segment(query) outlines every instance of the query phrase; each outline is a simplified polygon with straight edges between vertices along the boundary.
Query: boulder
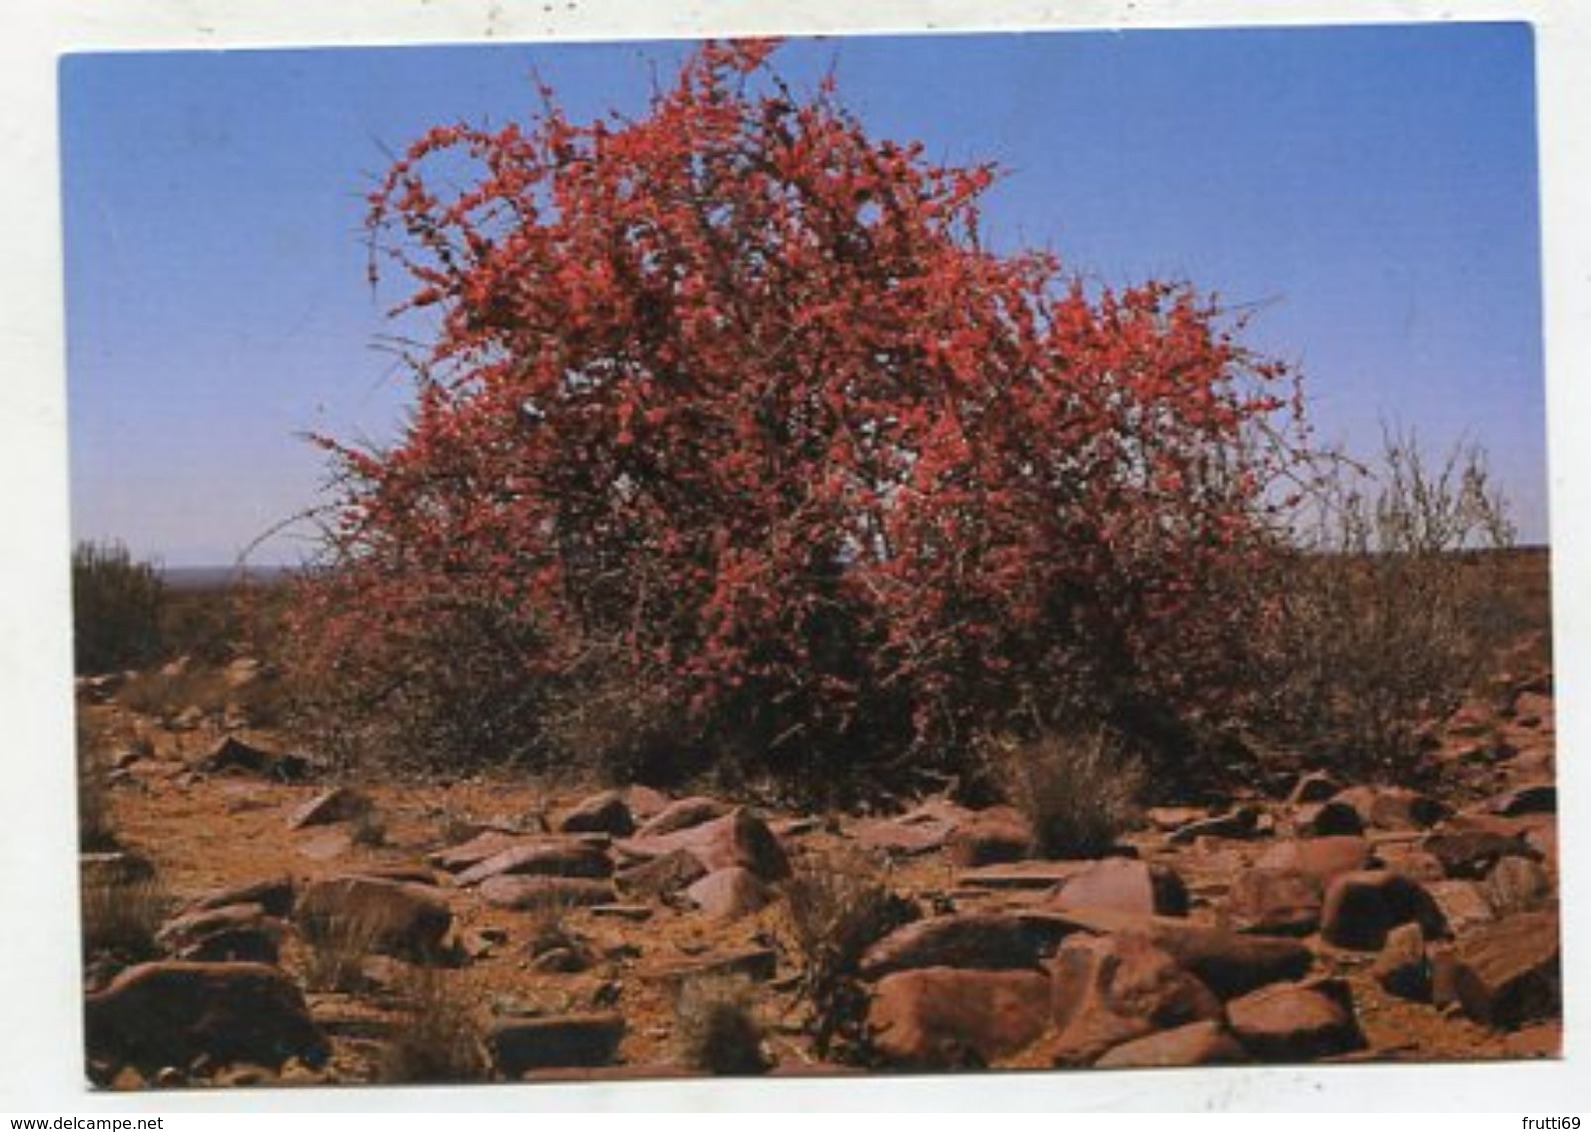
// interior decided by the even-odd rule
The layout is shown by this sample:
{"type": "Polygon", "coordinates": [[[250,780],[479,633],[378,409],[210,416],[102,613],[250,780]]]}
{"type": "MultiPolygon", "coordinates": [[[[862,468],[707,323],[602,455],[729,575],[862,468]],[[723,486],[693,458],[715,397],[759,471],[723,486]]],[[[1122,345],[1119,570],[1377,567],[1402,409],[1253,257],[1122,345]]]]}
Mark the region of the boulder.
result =
{"type": "Polygon", "coordinates": [[[543,839],[538,835],[529,836],[498,829],[487,828],[474,833],[466,841],[426,855],[426,861],[433,866],[450,873],[460,873],[490,858],[510,849],[530,844],[540,843],[543,839]]]}
{"type": "MultiPolygon", "coordinates": [[[[657,858],[680,849],[695,857],[707,872],[734,867],[744,868],[768,883],[790,876],[790,865],[782,846],[763,821],[742,807],[720,817],[662,834],[646,834],[646,827],[633,838],[615,843],[616,849],[624,856],[641,860],[657,858]]],[[[668,815],[666,811],[649,826],[668,815]]]]}
{"type": "Polygon", "coordinates": [[[772,896],[767,886],[754,874],[744,868],[733,867],[710,872],[685,889],[687,898],[709,917],[718,920],[735,920],[754,913],[770,903],[772,896]]]}
{"type": "Polygon", "coordinates": [[[1127,933],[1143,935],[1224,1000],[1275,982],[1300,979],[1314,963],[1309,948],[1297,940],[1241,934],[1180,918],[1136,915],[1099,909],[1048,910],[1031,909],[1016,914],[1035,930],[1045,929],[1061,937],[1080,931],[1100,935],[1127,933]]]}
{"type": "Polygon", "coordinates": [[[1417,791],[1403,787],[1371,786],[1356,786],[1340,792],[1333,800],[1352,807],[1358,814],[1366,827],[1392,831],[1403,831],[1429,828],[1447,815],[1447,808],[1434,799],[1417,791]]]}
{"type": "Polygon", "coordinates": [[[294,1057],[316,1067],[328,1057],[328,1044],[314,1023],[299,988],[280,970],[263,964],[160,961],[127,968],[102,990],[85,997],[86,1046],[90,1057],[132,1065],[148,1073],[169,1066],[187,1066],[202,1057],[215,1064],[241,1062],[276,1067],[294,1057]]]}
{"type": "Polygon", "coordinates": [[[915,857],[943,849],[957,826],[949,820],[923,822],[908,822],[897,819],[870,819],[856,822],[849,830],[850,835],[860,848],[897,857],[915,857]]]}
{"type": "Polygon", "coordinates": [[[1537,854],[1518,837],[1481,828],[1464,828],[1439,831],[1426,836],[1421,847],[1441,862],[1449,877],[1465,879],[1481,879],[1501,859],[1508,856],[1535,858],[1537,854]]]}
{"type": "Polygon", "coordinates": [[[681,890],[707,875],[707,870],[693,854],[681,849],[675,849],[617,873],[616,879],[619,887],[628,894],[655,899],[661,899],[681,890]]]}
{"type": "Polygon", "coordinates": [[[369,951],[423,961],[440,957],[453,919],[447,904],[434,890],[422,885],[351,875],[314,881],[302,892],[292,916],[307,939],[316,944],[357,944],[369,951]]]}
{"type": "Polygon", "coordinates": [[[1480,926],[1459,940],[1452,951],[1452,989],[1465,1014],[1476,1021],[1498,1029],[1512,1029],[1532,1020],[1558,1018],[1562,1011],[1559,919],[1554,912],[1533,912],[1511,916],[1493,924],[1480,926]]]}
{"type": "Polygon", "coordinates": [[[1334,836],[1280,841],[1266,849],[1255,862],[1255,868],[1290,869],[1303,872],[1325,882],[1338,874],[1365,868],[1371,859],[1372,847],[1365,838],[1354,836],[1334,836]]]}
{"type": "Polygon", "coordinates": [[[1496,915],[1480,884],[1470,880],[1441,880],[1427,883],[1424,887],[1440,911],[1449,931],[1454,935],[1463,935],[1475,926],[1495,921],[1496,915]]]}
{"type": "Polygon", "coordinates": [[[1012,970],[970,970],[942,967],[897,971],[878,982],[868,1007],[867,1024],[876,1051],[892,1065],[930,1070],[985,1066],[1028,1047],[1044,1033],[1049,1017],[1049,980],[1039,972],[1012,970]]]}
{"type": "Polygon", "coordinates": [[[1293,816],[1293,829],[1298,836],[1318,837],[1349,835],[1357,835],[1363,832],[1365,824],[1358,810],[1339,798],[1320,803],[1307,804],[1296,807],[1293,816]]]}
{"type": "Polygon", "coordinates": [[[1189,903],[1187,889],[1180,875],[1169,866],[1124,858],[1105,858],[1094,863],[1064,882],[1046,904],[1059,909],[1100,908],[1145,915],[1186,916],[1189,903]]]}
{"type": "Polygon", "coordinates": [[[629,806],[620,791],[608,790],[584,799],[565,814],[558,823],[558,830],[567,833],[601,833],[616,837],[628,836],[635,831],[636,824],[629,806]]]}
{"type": "Polygon", "coordinates": [[[1216,996],[1172,957],[1140,934],[1125,933],[1106,936],[1073,936],[1063,943],[1051,963],[1051,1015],[1057,1033],[1045,1047],[1057,1064],[1087,1064],[1111,1048],[1153,1032],[1196,1021],[1219,1019],[1222,1008],[1216,996]]]}
{"type": "Polygon", "coordinates": [[[1248,1061],[1248,1055],[1219,1020],[1203,1020],[1156,1033],[1113,1047],[1093,1063],[1095,1068],[1152,1068],[1233,1064],[1248,1061]]]}
{"type": "Polygon", "coordinates": [[[611,883],[592,879],[538,875],[498,875],[485,880],[478,888],[479,896],[491,906],[526,912],[536,912],[550,909],[588,907],[612,903],[616,896],[611,883]]]}
{"type": "Polygon", "coordinates": [[[1417,922],[1409,922],[1396,927],[1388,933],[1385,944],[1372,969],[1372,975],[1388,992],[1403,998],[1418,1001],[1428,1001],[1431,996],[1431,966],[1426,953],[1424,933],[1417,922]]]}
{"type": "Polygon", "coordinates": [[[900,970],[934,967],[969,969],[1034,969],[1040,962],[1043,933],[1014,915],[998,913],[966,913],[934,917],[904,925],[876,942],[865,951],[858,966],[864,978],[877,979],[900,970]]]}
{"type": "Polygon", "coordinates": [[[1229,925],[1237,931],[1270,935],[1308,935],[1318,929],[1324,896],[1322,882],[1316,877],[1296,869],[1255,869],[1240,871],[1234,878],[1227,893],[1226,908],[1229,925]]]}
{"type": "Polygon", "coordinates": [[[1529,814],[1556,813],[1556,785],[1551,782],[1540,782],[1520,786],[1487,800],[1483,808],[1491,813],[1506,816],[1520,816],[1529,814]]]}
{"type": "Polygon", "coordinates": [[[189,912],[167,921],[156,934],[156,941],[164,951],[178,958],[196,961],[240,961],[273,964],[279,960],[279,943],[286,927],[281,921],[267,916],[262,906],[255,904],[240,904],[189,912]]]}
{"type": "Polygon", "coordinates": [[[605,1066],[613,1062],[626,1030],[624,1018],[617,1013],[588,1013],[549,1016],[499,1021],[488,1030],[486,1043],[498,1072],[512,1080],[532,1070],[554,1068],[583,1068],[605,1066]]]}
{"type": "Polygon", "coordinates": [[[493,877],[514,875],[592,878],[605,878],[612,875],[613,867],[610,857],[603,849],[582,840],[570,838],[549,838],[518,845],[488,857],[458,874],[456,882],[461,888],[477,885],[493,877]]]}
{"type": "Polygon", "coordinates": [[[276,752],[246,743],[229,735],[198,762],[194,769],[214,774],[232,771],[247,773],[283,782],[296,782],[309,778],[314,768],[309,759],[301,755],[276,752]]]}
{"type": "Polygon", "coordinates": [[[1329,773],[1321,771],[1315,771],[1302,774],[1289,793],[1287,801],[1292,805],[1299,806],[1324,802],[1340,792],[1342,788],[1341,783],[1329,773]]]}
{"type": "Polygon", "coordinates": [[[267,914],[273,917],[284,918],[290,915],[294,901],[295,891],[293,879],[288,876],[278,876],[212,890],[192,900],[187,906],[187,911],[194,912],[237,905],[257,905],[267,914]]]}
{"type": "Polygon", "coordinates": [[[1339,875],[1328,885],[1321,915],[1321,935],[1328,942],[1338,947],[1360,950],[1380,950],[1390,929],[1404,923],[1418,922],[1429,936],[1443,936],[1448,930],[1439,908],[1423,886],[1401,874],[1386,870],[1365,870],[1339,875]]]}
{"type": "Polygon", "coordinates": [[[944,841],[946,851],[952,863],[961,869],[1019,861],[1034,854],[1035,842],[1030,822],[1018,811],[1010,806],[998,806],[975,812],[952,830],[944,841]]]}
{"type": "Polygon", "coordinates": [[[1227,1003],[1227,1018],[1232,1031],[1243,1047],[1261,1061],[1306,1061],[1360,1049],[1366,1044],[1355,1017],[1351,995],[1345,982],[1334,979],[1305,984],[1282,984],[1263,988],[1227,1003]]]}

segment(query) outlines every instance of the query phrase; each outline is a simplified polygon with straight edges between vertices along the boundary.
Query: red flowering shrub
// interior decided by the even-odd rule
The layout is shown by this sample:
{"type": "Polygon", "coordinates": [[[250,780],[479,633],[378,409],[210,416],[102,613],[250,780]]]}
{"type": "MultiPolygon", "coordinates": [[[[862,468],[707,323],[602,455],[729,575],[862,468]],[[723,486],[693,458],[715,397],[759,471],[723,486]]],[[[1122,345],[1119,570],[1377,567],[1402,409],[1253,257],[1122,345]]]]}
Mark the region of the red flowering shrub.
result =
{"type": "Polygon", "coordinates": [[[1267,495],[1288,452],[1259,438],[1286,415],[1281,367],[1248,357],[1210,304],[1187,288],[1154,282],[1116,294],[1066,283],[1047,254],[996,255],[979,240],[979,200],[995,169],[934,166],[917,146],[870,139],[826,84],[802,100],[766,68],[767,43],[704,46],[641,121],[570,122],[551,100],[530,128],[439,127],[411,147],[371,198],[376,243],[416,284],[406,306],[439,312],[436,344],[420,365],[414,415],[398,444],[378,452],[328,442],[342,476],[329,562],[297,607],[303,650],[315,681],[399,722],[408,743],[443,759],[547,756],[547,718],[591,682],[637,688],[637,701],[667,705],[670,741],[787,771],[954,759],[972,730],[1149,700],[1179,711],[1206,705],[1256,610],[1211,595],[1268,543],[1267,495]]]}

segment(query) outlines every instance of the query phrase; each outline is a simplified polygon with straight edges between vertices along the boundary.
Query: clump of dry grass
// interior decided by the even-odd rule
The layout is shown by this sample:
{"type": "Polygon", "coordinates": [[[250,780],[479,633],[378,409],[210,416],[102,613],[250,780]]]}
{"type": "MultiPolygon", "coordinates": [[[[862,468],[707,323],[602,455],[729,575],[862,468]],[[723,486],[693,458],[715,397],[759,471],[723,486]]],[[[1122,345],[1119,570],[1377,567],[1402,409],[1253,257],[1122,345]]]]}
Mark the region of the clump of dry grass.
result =
{"type": "Polygon", "coordinates": [[[178,661],[157,670],[140,672],[129,679],[117,695],[121,704],[134,712],[167,721],[172,720],[191,709],[196,709],[206,716],[218,716],[224,712],[233,692],[223,672],[178,661]]]}
{"type": "Polygon", "coordinates": [[[820,1057],[833,1051],[851,1060],[865,1060],[868,1043],[864,1027],[868,994],[859,977],[860,960],[867,948],[891,930],[917,917],[917,909],[876,879],[877,869],[856,854],[800,858],[784,888],[786,918],[792,949],[802,965],[798,993],[811,1009],[808,1028],[820,1057]]]}
{"type": "Polygon", "coordinates": [[[769,1064],[763,1049],[764,1028],[757,1016],[750,982],[743,978],[705,977],[687,981],[681,987],[675,1002],[676,1040],[685,1065],[724,1077],[754,1075],[767,1071],[769,1064]]]}
{"type": "Polygon", "coordinates": [[[1040,854],[1053,858],[1098,856],[1108,851],[1140,818],[1139,802],[1146,782],[1142,765],[1120,749],[1107,732],[1101,729],[1082,735],[1048,733],[1035,740],[987,739],[981,744],[984,760],[1004,796],[1029,820],[1040,854]]]}
{"type": "Polygon", "coordinates": [[[158,955],[157,933],[171,911],[172,902],[164,887],[156,878],[87,880],[81,890],[82,941],[85,957],[108,953],[125,962],[138,962],[158,955]]]}
{"type": "Polygon", "coordinates": [[[350,824],[350,837],[352,844],[367,848],[379,848],[387,843],[388,827],[386,818],[373,807],[366,807],[359,810],[350,824]]]}
{"type": "Polygon", "coordinates": [[[316,931],[310,942],[303,973],[305,984],[313,992],[352,993],[361,989],[364,984],[363,963],[374,951],[374,943],[379,933],[379,925],[373,921],[358,918],[336,917],[316,931]]]}
{"type": "Polygon", "coordinates": [[[485,1050],[478,1021],[445,972],[432,968],[412,968],[403,991],[405,1003],[401,1018],[384,1048],[377,1066],[378,1081],[385,1084],[460,1083],[488,1080],[490,1073],[490,1061],[485,1050]]]}

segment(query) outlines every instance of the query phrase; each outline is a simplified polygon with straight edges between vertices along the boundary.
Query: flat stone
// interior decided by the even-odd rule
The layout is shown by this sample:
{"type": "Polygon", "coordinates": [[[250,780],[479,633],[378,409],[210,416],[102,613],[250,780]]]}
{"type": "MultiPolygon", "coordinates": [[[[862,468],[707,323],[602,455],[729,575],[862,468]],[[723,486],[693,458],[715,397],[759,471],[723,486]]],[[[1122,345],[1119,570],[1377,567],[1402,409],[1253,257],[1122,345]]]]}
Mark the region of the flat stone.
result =
{"type": "Polygon", "coordinates": [[[1425,837],[1421,847],[1441,862],[1449,877],[1467,879],[1481,879],[1504,856],[1536,857],[1536,853],[1518,837],[1488,830],[1473,829],[1451,829],[1433,833],[1425,837]]]}
{"type": "Polygon", "coordinates": [[[920,920],[900,927],[873,944],[863,954],[859,966],[864,978],[877,979],[900,970],[931,967],[987,969],[1035,968],[1039,962],[1044,933],[1028,926],[1019,916],[999,913],[964,913],[920,920]]]}
{"type": "Polygon", "coordinates": [[[1292,869],[1314,876],[1324,882],[1338,874],[1365,868],[1371,859],[1372,847],[1368,840],[1355,836],[1335,836],[1280,841],[1266,849],[1255,862],[1255,868],[1292,869]]]}
{"type": "Polygon", "coordinates": [[[370,799],[362,793],[340,786],[323,792],[293,810],[287,821],[287,828],[294,830],[355,820],[373,809],[370,799]]]}
{"type": "Polygon", "coordinates": [[[600,833],[618,837],[628,836],[635,831],[636,824],[630,809],[621,792],[610,790],[586,798],[562,816],[558,824],[559,830],[566,833],[600,833]]]}
{"type": "Polygon", "coordinates": [[[1092,863],[1064,882],[1046,904],[1057,909],[1100,908],[1148,915],[1185,916],[1188,910],[1188,892],[1180,875],[1169,866],[1124,858],[1107,858],[1092,863]]]}
{"type": "Polygon", "coordinates": [[[1151,1068],[1235,1064],[1250,1060],[1247,1053],[1220,1021],[1203,1020],[1156,1033],[1113,1047],[1093,1063],[1094,1068],[1151,1068]]]}
{"type": "Polygon", "coordinates": [[[1172,844],[1186,844],[1204,836],[1231,839],[1247,839],[1255,835],[1258,829],[1260,812],[1257,806],[1243,805],[1223,814],[1194,821],[1178,828],[1170,834],[1169,839],[1172,844]]]}
{"type": "Polygon", "coordinates": [[[589,843],[574,839],[549,839],[519,845],[502,851],[481,861],[458,874],[455,882],[461,887],[469,887],[499,876],[542,876],[599,879],[611,876],[613,871],[612,861],[606,852],[589,843]]]}
{"type": "Polygon", "coordinates": [[[1087,860],[1028,860],[962,870],[956,875],[957,884],[964,887],[997,891],[1025,890],[1048,891],[1092,867],[1095,862],[1087,860]]]}
{"type": "Polygon", "coordinates": [[[641,839],[654,838],[681,831],[728,815],[734,809],[728,803],[706,796],[692,796],[669,803],[637,828],[634,834],[641,839]]]}
{"type": "Polygon", "coordinates": [[[1323,887],[1319,878],[1295,869],[1256,869],[1241,871],[1235,876],[1227,893],[1226,909],[1231,927],[1237,931],[1270,935],[1309,935],[1318,928],[1324,899],[1323,887]]]}
{"type": "Polygon", "coordinates": [[[478,889],[479,895],[485,902],[494,906],[518,911],[535,912],[551,909],[587,907],[612,903],[616,897],[612,884],[599,880],[558,876],[516,874],[493,876],[482,882],[478,889]]]}
{"type": "Polygon", "coordinates": [[[764,883],[754,874],[744,868],[733,867],[709,873],[686,888],[686,896],[698,909],[711,918],[724,921],[739,919],[756,912],[772,901],[772,894],[764,883]]]}
{"type": "Polygon", "coordinates": [[[624,1018],[615,1012],[561,1015],[499,1021],[488,1031],[486,1043],[498,1072],[513,1079],[531,1070],[606,1066],[612,1062],[626,1031],[624,1018]]]}
{"type": "Polygon", "coordinates": [[[767,982],[773,978],[777,969],[777,955],[771,948],[755,947],[663,965],[643,974],[644,978],[668,984],[678,984],[696,979],[742,978],[755,982],[767,982]]]}
{"type": "Polygon", "coordinates": [[[1559,1018],[1562,1010],[1559,919],[1554,912],[1534,912],[1512,916],[1493,924],[1479,927],[1460,939],[1453,949],[1453,988],[1466,1015],[1482,1024],[1501,1029],[1512,1029],[1532,1020],[1559,1018]]]}

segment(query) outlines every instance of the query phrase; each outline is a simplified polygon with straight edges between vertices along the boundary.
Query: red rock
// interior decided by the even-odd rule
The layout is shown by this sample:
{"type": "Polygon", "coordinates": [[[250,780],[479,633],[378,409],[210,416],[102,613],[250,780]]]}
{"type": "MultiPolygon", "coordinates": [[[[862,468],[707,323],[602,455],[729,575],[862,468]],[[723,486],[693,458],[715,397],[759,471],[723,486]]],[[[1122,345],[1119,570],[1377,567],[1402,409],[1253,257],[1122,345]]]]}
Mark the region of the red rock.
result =
{"type": "Polygon", "coordinates": [[[930,1070],[984,1066],[1027,1047],[1043,1035],[1049,1016],[1049,980],[1038,972],[971,970],[936,967],[895,972],[878,983],[868,1008],[867,1023],[876,1051],[893,1065],[930,1070]]]}
{"type": "Polygon", "coordinates": [[[1045,1046],[1057,1064],[1087,1064],[1112,1047],[1156,1031],[1200,1020],[1219,1019],[1222,1004],[1207,987],[1143,935],[1128,933],[1108,936],[1075,936],[1064,941],[1051,963],[1052,1019],[1058,1033],[1045,1046]]]}
{"type": "Polygon", "coordinates": [[[1411,830],[1428,828],[1446,816],[1447,810],[1440,802],[1416,791],[1401,787],[1388,787],[1356,786],[1343,791],[1333,799],[1353,807],[1366,826],[1386,830],[1411,830]]]}
{"type": "Polygon", "coordinates": [[[201,946],[207,939],[227,935],[239,952],[236,958],[269,963],[276,963],[277,945],[286,925],[267,915],[259,904],[240,904],[189,912],[169,920],[156,933],[156,942],[166,951],[192,960],[201,951],[215,951],[201,946]]]}
{"type": "Polygon", "coordinates": [[[1014,915],[995,913],[966,913],[919,920],[896,929],[869,947],[858,964],[864,978],[877,979],[900,970],[933,967],[989,969],[1034,968],[1039,964],[1042,933],[1014,915]]]}
{"type": "Polygon", "coordinates": [[[1318,928],[1323,900],[1323,886],[1318,878],[1294,869],[1255,869],[1238,872],[1228,892],[1226,905],[1230,926],[1238,931],[1262,934],[1308,935],[1318,928]]]}
{"type": "Polygon", "coordinates": [[[669,803],[639,826],[635,833],[638,838],[654,838],[681,831],[725,816],[730,813],[733,807],[719,800],[703,796],[693,796],[669,803]]]}
{"type": "Polygon", "coordinates": [[[1063,883],[1045,905],[1060,909],[1083,908],[1102,908],[1147,915],[1185,916],[1188,910],[1188,893],[1180,876],[1170,866],[1123,858],[1105,858],[1094,863],[1063,883]]]}
{"type": "Polygon", "coordinates": [[[1389,870],[1425,885],[1444,880],[1446,873],[1440,861],[1432,855],[1412,845],[1385,842],[1377,846],[1376,853],[1389,870]]]}
{"type": "Polygon", "coordinates": [[[1556,812],[1556,787],[1551,781],[1520,786],[1485,802],[1485,809],[1492,813],[1508,816],[1556,812]]]}
{"type": "Polygon", "coordinates": [[[592,878],[605,878],[613,873],[612,862],[606,852],[588,843],[578,840],[552,840],[548,839],[519,845],[502,851],[472,866],[457,876],[456,883],[462,887],[471,887],[495,876],[522,875],[592,878]]]}
{"type": "Polygon", "coordinates": [[[960,887],[998,891],[1023,890],[1045,891],[1053,889],[1092,867],[1096,862],[1083,860],[1027,860],[963,870],[957,874],[956,881],[960,887]]]}
{"type": "Polygon", "coordinates": [[[1300,871],[1326,882],[1337,874],[1363,869],[1371,859],[1371,844],[1363,838],[1354,835],[1281,841],[1265,850],[1255,862],[1255,868],[1288,869],[1300,871]]]}
{"type": "Polygon", "coordinates": [[[291,830],[355,820],[371,810],[372,804],[369,798],[359,792],[340,786],[323,792],[295,809],[288,819],[287,826],[291,830]]]}
{"type": "Polygon", "coordinates": [[[661,835],[642,835],[616,843],[615,847],[624,855],[645,860],[663,856],[675,850],[683,850],[696,858],[707,872],[734,867],[744,868],[766,881],[777,881],[790,876],[789,861],[780,843],[764,822],[745,809],[738,809],[724,816],[661,835]]]}
{"type": "Polygon", "coordinates": [[[1372,968],[1372,974],[1385,989],[1397,996],[1418,1001],[1428,1001],[1431,995],[1431,969],[1426,953],[1424,934],[1417,923],[1411,922],[1396,927],[1388,934],[1385,945],[1372,968]]]}
{"type": "Polygon", "coordinates": [[[1339,875],[1328,885],[1321,915],[1321,935],[1328,942],[1339,947],[1363,950],[1379,950],[1385,942],[1387,934],[1396,925],[1417,921],[1430,936],[1447,935],[1447,927],[1434,900],[1421,885],[1400,874],[1385,870],[1366,870],[1339,875]]]}
{"type": "Polygon", "coordinates": [[[623,1016],[611,1013],[561,1015],[500,1021],[487,1034],[487,1044],[497,1070],[506,1077],[517,1078],[528,1071],[555,1068],[580,1068],[605,1066],[613,1061],[626,1030],[623,1016]]]}
{"type": "Polygon", "coordinates": [[[1035,843],[1031,827],[1026,818],[1013,808],[1001,806],[979,811],[957,825],[945,840],[945,849],[952,863],[961,868],[968,868],[1017,861],[1033,855],[1035,843]]]}
{"type": "Polygon", "coordinates": [[[906,823],[897,819],[871,819],[856,823],[850,830],[851,837],[864,849],[902,857],[920,856],[943,848],[956,826],[948,821],[906,823]]]}
{"type": "Polygon", "coordinates": [[[1480,879],[1504,856],[1535,857],[1534,853],[1519,837],[1483,829],[1470,828],[1466,829],[1448,829],[1427,835],[1421,847],[1439,860],[1450,878],[1480,879]]]}
{"type": "Polygon", "coordinates": [[[1455,935],[1463,935],[1476,925],[1493,922],[1496,916],[1478,882],[1463,880],[1442,880],[1426,883],[1424,887],[1436,904],[1450,932],[1455,935]]]}
{"type": "Polygon", "coordinates": [[[478,890],[482,899],[493,906],[522,911],[537,911],[553,908],[586,907],[614,902],[615,894],[611,885],[600,880],[542,875],[502,875],[489,878],[481,884],[478,890]]]}
{"type": "Polygon", "coordinates": [[[164,961],[139,965],[123,971],[104,989],[85,997],[86,1046],[90,1056],[135,1066],[147,1072],[168,1066],[188,1066],[201,1056],[216,1064],[239,1062],[275,1067],[295,1057],[317,1067],[328,1055],[327,1043],[312,1019],[301,992],[285,974],[274,967],[252,963],[197,963],[164,961]]]}
{"type": "Polygon", "coordinates": [[[609,790],[584,799],[563,816],[558,824],[558,830],[567,833],[602,833],[617,837],[629,836],[637,828],[631,811],[620,792],[609,790]]]}
{"type": "Polygon", "coordinates": [[[1267,1061],[1302,1061],[1349,1052],[1363,1047],[1365,1042],[1354,1014],[1351,996],[1345,983],[1338,980],[1325,980],[1310,984],[1285,984],[1264,988],[1227,1003],[1228,1023],[1240,1043],[1255,1057],[1267,1061]]]}
{"type": "Polygon", "coordinates": [[[1296,940],[1240,934],[1179,918],[1136,915],[1101,909],[1050,910],[1030,909],[1016,913],[1033,930],[1047,929],[1060,939],[1079,931],[1102,935],[1126,933],[1144,935],[1223,999],[1233,997],[1270,983],[1301,978],[1314,963],[1310,949],[1296,940]]]}
{"type": "Polygon", "coordinates": [[[187,911],[194,912],[243,904],[259,905],[269,916],[284,918],[291,914],[295,892],[293,879],[288,876],[279,876],[213,890],[196,898],[188,904],[187,911]]]}
{"type": "Polygon", "coordinates": [[[1203,1020],[1166,1030],[1115,1046],[1093,1063],[1095,1068],[1150,1068],[1234,1064],[1249,1060],[1246,1052],[1219,1021],[1203,1020]]]}
{"type": "Polygon", "coordinates": [[[616,879],[620,888],[632,895],[661,899],[681,890],[707,875],[707,870],[695,856],[683,850],[674,850],[619,872],[616,879]]]}
{"type": "Polygon", "coordinates": [[[432,865],[451,873],[461,872],[489,858],[516,846],[535,843],[540,840],[539,836],[530,837],[496,829],[485,829],[460,844],[429,854],[425,859],[432,865]]]}
{"type": "Polygon", "coordinates": [[[1523,913],[1476,929],[1458,941],[1453,950],[1453,990],[1466,1015],[1478,1022],[1500,1029],[1516,1028],[1527,1021],[1556,1018],[1562,1011],[1559,919],[1554,912],[1523,913]]]}
{"type": "Polygon", "coordinates": [[[685,894],[700,910],[713,919],[724,920],[738,919],[756,912],[768,904],[772,898],[766,886],[753,873],[741,868],[728,868],[709,873],[688,887],[685,894]]]}
{"type": "Polygon", "coordinates": [[[453,919],[446,902],[431,889],[418,885],[354,876],[344,876],[313,882],[302,892],[292,916],[305,936],[313,943],[357,942],[373,952],[422,959],[438,957],[453,919]]]}
{"type": "Polygon", "coordinates": [[[1293,827],[1298,836],[1319,837],[1345,835],[1358,835],[1364,831],[1364,823],[1357,809],[1338,798],[1321,803],[1301,805],[1294,810],[1293,827]]]}

